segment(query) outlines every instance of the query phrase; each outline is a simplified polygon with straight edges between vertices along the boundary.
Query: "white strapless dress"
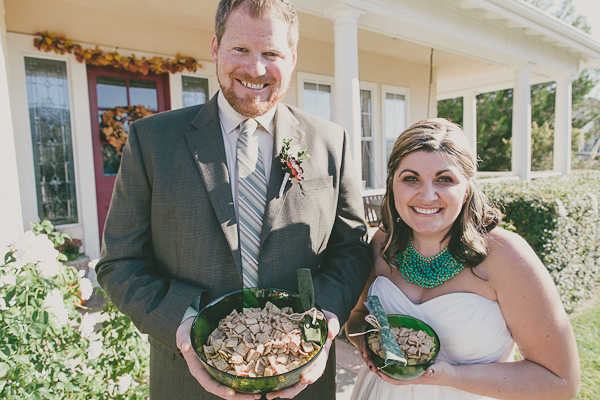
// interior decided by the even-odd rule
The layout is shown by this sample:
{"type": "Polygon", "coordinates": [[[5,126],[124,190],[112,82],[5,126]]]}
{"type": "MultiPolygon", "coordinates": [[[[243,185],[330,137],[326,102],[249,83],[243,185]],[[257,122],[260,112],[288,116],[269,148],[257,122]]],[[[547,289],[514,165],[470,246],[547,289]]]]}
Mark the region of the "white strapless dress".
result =
{"type": "MultiPolygon", "coordinates": [[[[454,364],[490,363],[512,359],[514,355],[514,341],[503,317],[498,303],[473,293],[451,293],[437,297],[421,304],[413,304],[396,285],[386,277],[378,276],[369,289],[369,295],[378,295],[386,314],[402,314],[412,316],[425,322],[435,330],[441,340],[441,350],[438,357],[454,364]]],[[[489,398],[448,387],[427,385],[416,385],[396,386],[385,382],[363,365],[357,378],[352,395],[351,400],[480,400],[489,398]]]]}

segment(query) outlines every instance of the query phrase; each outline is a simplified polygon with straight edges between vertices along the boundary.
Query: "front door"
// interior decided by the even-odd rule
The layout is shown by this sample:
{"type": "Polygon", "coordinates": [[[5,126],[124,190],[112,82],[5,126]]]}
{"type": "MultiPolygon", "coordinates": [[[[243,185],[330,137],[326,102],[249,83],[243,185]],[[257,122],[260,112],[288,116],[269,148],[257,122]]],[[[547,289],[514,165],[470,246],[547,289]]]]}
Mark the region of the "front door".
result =
{"type": "Polygon", "coordinates": [[[87,66],[92,125],[93,145],[99,232],[101,239],[112,195],[115,180],[120,164],[122,147],[125,139],[129,123],[137,118],[170,109],[168,78],[168,74],[158,75],[149,73],[148,75],[136,74],[107,67],[87,66]],[[108,138],[105,133],[110,131],[108,138]]]}

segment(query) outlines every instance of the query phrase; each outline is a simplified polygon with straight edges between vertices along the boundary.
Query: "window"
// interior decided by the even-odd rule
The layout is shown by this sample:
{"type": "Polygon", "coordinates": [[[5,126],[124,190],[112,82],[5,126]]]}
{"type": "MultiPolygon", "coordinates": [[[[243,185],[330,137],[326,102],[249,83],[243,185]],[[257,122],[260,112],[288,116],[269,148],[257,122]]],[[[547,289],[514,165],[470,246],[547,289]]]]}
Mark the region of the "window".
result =
{"type": "Polygon", "coordinates": [[[332,91],[333,77],[324,76],[298,72],[298,84],[299,108],[309,113],[327,120],[333,121],[333,112],[332,91]]]}
{"type": "Polygon", "coordinates": [[[408,113],[407,109],[408,99],[408,89],[396,88],[387,86],[383,86],[384,116],[384,124],[385,162],[387,163],[394,144],[399,135],[407,128],[407,117],[408,113]]]}
{"type": "Polygon", "coordinates": [[[304,82],[304,110],[314,115],[325,119],[331,121],[332,117],[331,86],[324,84],[312,83],[304,82]]]}
{"type": "Polygon", "coordinates": [[[66,62],[53,60],[25,57],[27,97],[33,149],[38,211],[39,219],[50,219],[55,225],[74,223],[78,222],[71,130],[69,91],[66,67],[66,62]]]}
{"type": "Polygon", "coordinates": [[[374,188],[373,177],[373,144],[373,112],[372,95],[371,90],[360,89],[361,118],[361,146],[362,168],[362,179],[366,188],[374,188]]]}
{"type": "Polygon", "coordinates": [[[186,107],[196,105],[200,105],[206,103],[209,95],[209,80],[206,78],[195,77],[183,75],[182,78],[182,89],[183,107],[186,107]]]}
{"type": "MultiPolygon", "coordinates": [[[[98,121],[102,124],[103,118],[103,114],[116,107],[126,107],[129,105],[135,106],[140,105],[153,113],[158,113],[158,89],[156,80],[141,79],[137,79],[126,76],[122,76],[96,75],[96,87],[98,111],[98,121]]],[[[102,151],[103,176],[116,176],[120,167],[121,155],[110,142],[103,132],[105,127],[101,126],[99,134],[102,151]]],[[[125,114],[115,117],[127,132],[131,117],[126,112],[125,114]]]]}

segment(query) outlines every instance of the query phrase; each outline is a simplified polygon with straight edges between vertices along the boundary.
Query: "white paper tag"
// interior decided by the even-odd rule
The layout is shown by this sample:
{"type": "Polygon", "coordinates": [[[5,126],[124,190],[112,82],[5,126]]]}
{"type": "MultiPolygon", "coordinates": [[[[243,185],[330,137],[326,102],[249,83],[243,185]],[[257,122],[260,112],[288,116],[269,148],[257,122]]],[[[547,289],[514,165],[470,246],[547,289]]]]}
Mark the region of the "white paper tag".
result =
{"type": "Polygon", "coordinates": [[[280,188],[278,197],[281,197],[284,191],[290,175],[289,172],[286,172],[281,186],[280,188]]]}

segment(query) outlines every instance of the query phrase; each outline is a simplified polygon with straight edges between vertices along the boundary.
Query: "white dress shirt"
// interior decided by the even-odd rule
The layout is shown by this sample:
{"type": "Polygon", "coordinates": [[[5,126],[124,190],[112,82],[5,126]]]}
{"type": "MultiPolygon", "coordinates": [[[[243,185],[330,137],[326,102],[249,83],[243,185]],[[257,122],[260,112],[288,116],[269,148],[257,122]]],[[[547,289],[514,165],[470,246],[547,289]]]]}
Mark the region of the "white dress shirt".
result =
{"type": "MultiPolygon", "coordinates": [[[[236,218],[239,222],[238,207],[238,184],[237,161],[237,143],[240,133],[239,125],[247,118],[233,109],[220,90],[217,99],[219,117],[221,124],[226,156],[226,160],[231,184],[232,195],[234,203],[236,218]]],[[[262,157],[267,186],[269,183],[271,166],[273,157],[274,123],[274,118],[277,107],[274,107],[263,115],[255,118],[259,125],[253,136],[256,138],[262,157]]]]}

